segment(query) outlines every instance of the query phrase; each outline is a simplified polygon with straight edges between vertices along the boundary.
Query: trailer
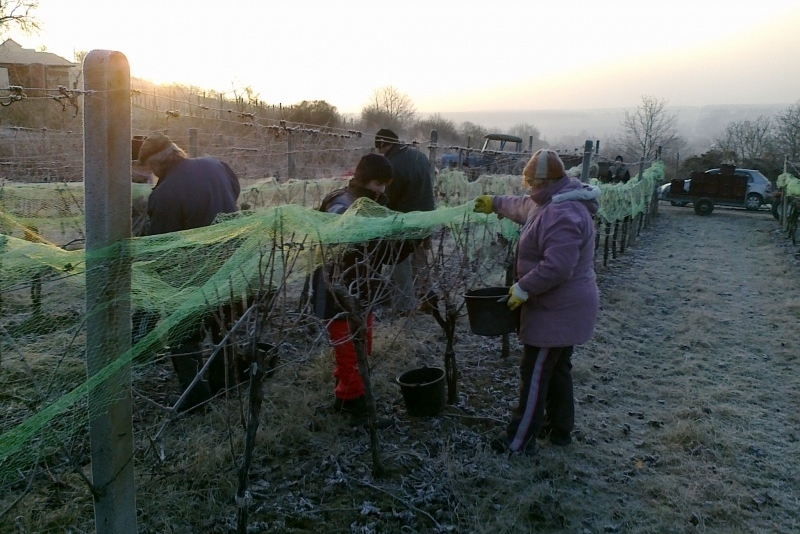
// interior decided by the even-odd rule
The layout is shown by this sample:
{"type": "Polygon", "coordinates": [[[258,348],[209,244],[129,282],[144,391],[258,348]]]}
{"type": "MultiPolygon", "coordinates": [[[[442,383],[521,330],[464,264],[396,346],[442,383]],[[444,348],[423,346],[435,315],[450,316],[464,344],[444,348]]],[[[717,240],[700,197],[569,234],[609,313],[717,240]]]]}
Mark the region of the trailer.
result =
{"type": "MultiPolygon", "coordinates": [[[[693,204],[695,213],[702,216],[710,215],[716,206],[738,207],[748,209],[753,209],[753,202],[748,191],[748,175],[735,172],[734,166],[722,166],[718,172],[714,173],[696,171],[691,173],[687,188],[687,180],[681,179],[675,179],[670,182],[669,193],[664,196],[664,200],[668,200],[675,205],[693,204]]],[[[760,200],[755,209],[761,206],[760,200]]]]}

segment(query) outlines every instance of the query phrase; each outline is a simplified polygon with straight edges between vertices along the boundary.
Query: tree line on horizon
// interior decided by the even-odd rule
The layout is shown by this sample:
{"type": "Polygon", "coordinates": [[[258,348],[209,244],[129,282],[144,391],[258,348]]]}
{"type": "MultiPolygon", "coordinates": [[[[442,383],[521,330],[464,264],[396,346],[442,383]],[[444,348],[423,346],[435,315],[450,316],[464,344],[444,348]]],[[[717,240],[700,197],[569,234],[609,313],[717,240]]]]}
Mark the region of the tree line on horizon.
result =
{"type": "MultiPolygon", "coordinates": [[[[678,166],[667,165],[668,178],[678,173],[687,174],[694,170],[704,170],[726,164],[759,170],[773,180],[783,171],[784,159],[800,163],[800,101],[771,116],[761,116],[754,120],[732,121],[704,147],[690,147],[686,139],[679,134],[677,126],[678,114],[667,110],[668,100],[644,94],[633,111],[625,111],[617,134],[603,141],[599,156],[611,160],[622,154],[624,161],[636,163],[641,157],[648,161],[653,160],[660,148],[663,161],[678,162],[678,166]]],[[[424,143],[429,139],[431,130],[437,130],[439,146],[480,147],[483,136],[489,133],[501,133],[515,135],[523,139],[523,145],[527,150],[529,143],[533,151],[543,148],[574,150],[582,149],[583,139],[594,139],[591,135],[565,137],[553,145],[542,139],[540,130],[532,123],[522,122],[504,130],[489,130],[485,126],[468,121],[457,124],[438,113],[431,114],[424,118],[418,117],[414,103],[408,95],[391,86],[385,86],[375,90],[367,103],[361,110],[358,124],[352,118],[349,125],[356,125],[367,133],[385,127],[392,128],[406,141],[414,140],[424,143]]],[[[347,119],[338,115],[336,108],[324,101],[303,102],[293,108],[292,119],[322,126],[336,126],[347,119]],[[315,121],[324,116],[329,122],[323,124],[315,121]],[[313,112],[319,109],[326,109],[325,113],[313,112]]]]}

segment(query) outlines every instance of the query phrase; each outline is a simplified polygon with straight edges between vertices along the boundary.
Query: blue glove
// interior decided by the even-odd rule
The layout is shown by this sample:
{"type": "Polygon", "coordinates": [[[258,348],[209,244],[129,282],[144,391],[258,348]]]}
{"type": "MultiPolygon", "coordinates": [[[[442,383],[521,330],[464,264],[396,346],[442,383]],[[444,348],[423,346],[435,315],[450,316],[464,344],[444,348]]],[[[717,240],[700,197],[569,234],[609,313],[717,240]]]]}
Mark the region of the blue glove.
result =
{"type": "Polygon", "coordinates": [[[509,290],[509,298],[507,302],[507,305],[510,310],[515,310],[525,302],[528,300],[528,293],[521,289],[518,283],[515,283],[509,290]]]}

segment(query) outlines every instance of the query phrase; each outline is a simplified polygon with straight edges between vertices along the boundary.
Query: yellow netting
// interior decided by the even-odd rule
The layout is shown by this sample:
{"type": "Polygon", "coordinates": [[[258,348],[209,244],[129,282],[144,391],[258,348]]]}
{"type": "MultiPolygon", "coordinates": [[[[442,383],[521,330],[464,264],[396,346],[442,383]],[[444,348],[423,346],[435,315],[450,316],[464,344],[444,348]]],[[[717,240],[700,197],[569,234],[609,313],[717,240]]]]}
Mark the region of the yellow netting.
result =
{"type": "Polygon", "coordinates": [[[789,173],[782,173],[777,179],[777,187],[781,189],[786,189],[786,193],[788,197],[793,197],[800,196],[800,180],[789,173]]]}
{"type": "Polygon", "coordinates": [[[656,187],[662,183],[664,178],[664,167],[662,162],[658,161],[644,171],[641,178],[633,177],[626,183],[608,184],[601,184],[595,179],[591,180],[592,185],[597,185],[601,188],[600,207],[598,215],[603,221],[610,222],[620,220],[626,217],[634,217],[644,212],[647,204],[652,198],[656,187]]]}
{"type": "MultiPolygon", "coordinates": [[[[436,188],[440,206],[436,211],[399,214],[362,199],[340,217],[312,209],[328,191],[341,186],[345,180],[324,180],[279,184],[267,181],[245,188],[239,200],[251,208],[226,217],[210,227],[164,235],[135,238],[88,256],[80,247],[83,236],[83,184],[3,184],[0,190],[0,323],[0,379],[8,393],[0,405],[0,487],[19,479],[21,470],[54,451],[71,436],[85,432],[87,400],[90,393],[122,367],[132,363],[137,374],[168,345],[178,342],[208,311],[266,286],[284,296],[283,307],[268,327],[278,332],[287,313],[296,313],[303,281],[319,261],[317,251],[322,245],[356,243],[378,238],[398,239],[421,238],[443,227],[484,236],[470,253],[471,260],[503,263],[495,242],[501,237],[513,242],[517,227],[508,221],[472,213],[472,198],[481,194],[520,194],[522,185],[520,176],[487,176],[470,183],[461,172],[451,171],[438,174],[436,188]],[[123,255],[130,260],[132,279],[130,307],[151,314],[154,326],[104,370],[86,381],[85,352],[85,321],[95,313],[117,305],[113,302],[85,303],[87,264],[102,269],[123,255]]],[[[640,214],[663,176],[663,165],[656,164],[639,179],[623,185],[602,185],[600,217],[608,220],[640,214]]],[[[142,211],[151,186],[133,185],[135,211],[142,211]]],[[[109,400],[94,396],[90,410],[101,410],[109,400]]]]}

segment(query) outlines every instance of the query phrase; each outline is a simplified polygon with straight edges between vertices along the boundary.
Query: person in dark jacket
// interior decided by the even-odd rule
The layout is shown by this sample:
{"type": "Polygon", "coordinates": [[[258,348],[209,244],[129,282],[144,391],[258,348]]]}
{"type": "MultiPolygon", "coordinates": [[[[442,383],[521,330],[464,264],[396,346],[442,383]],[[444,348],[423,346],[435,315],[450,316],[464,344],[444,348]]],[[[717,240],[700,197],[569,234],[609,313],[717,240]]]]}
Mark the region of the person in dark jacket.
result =
{"type": "MultiPolygon", "coordinates": [[[[237,176],[227,164],[211,157],[188,158],[185,152],[161,132],[149,134],[143,141],[138,154],[138,165],[150,168],[158,179],[148,199],[149,235],[155,235],[203,227],[211,224],[219,214],[236,212],[240,186],[237,176]]],[[[201,324],[191,328],[178,345],[171,347],[172,361],[182,389],[185,392],[203,365],[202,352],[202,342],[205,335],[201,324]]],[[[232,361],[226,367],[223,355],[219,354],[209,367],[208,382],[204,378],[194,386],[183,403],[178,409],[182,411],[194,411],[195,407],[201,406],[226,385],[231,371],[232,361]]],[[[212,330],[212,338],[215,344],[220,343],[224,334],[216,321],[209,319],[203,322],[212,330]]],[[[231,304],[222,307],[228,321],[232,319],[233,311],[231,304]]]]}
{"type": "Polygon", "coordinates": [[[169,137],[159,132],[147,136],[140,149],[138,161],[140,165],[149,167],[158,178],[157,182],[148,199],[148,213],[150,220],[149,234],[153,235],[208,226],[221,213],[232,213],[238,210],[236,203],[240,192],[240,186],[237,177],[228,164],[211,157],[188,158],[183,150],[171,141],[169,137]]]}
{"type": "Polygon", "coordinates": [[[610,169],[611,175],[611,183],[627,183],[630,179],[630,172],[625,164],[621,155],[616,155],[614,165],[610,169]]]}
{"type": "Polygon", "coordinates": [[[571,357],[574,345],[584,343],[592,337],[599,308],[599,298],[594,269],[594,215],[598,209],[599,188],[584,185],[576,179],[566,176],[563,163],[556,152],[543,149],[535,153],[524,169],[522,178],[531,188],[531,196],[497,196],[483,195],[476,198],[474,211],[481,213],[496,213],[522,225],[518,244],[514,283],[509,292],[508,307],[514,309],[521,306],[520,339],[524,346],[520,367],[519,403],[513,411],[506,433],[491,443],[494,449],[533,454],[539,431],[544,430],[553,445],[570,444],[574,420],[574,403],[571,370],[571,357]]]}
{"type": "MultiPolygon", "coordinates": [[[[327,285],[334,271],[334,266],[330,264],[319,268],[314,272],[311,283],[312,290],[311,303],[315,314],[324,321],[335,353],[335,366],[334,375],[336,379],[334,411],[351,414],[357,422],[367,415],[364,386],[359,373],[357,357],[346,315],[327,285]]],[[[367,307],[381,288],[369,280],[386,263],[396,262],[404,257],[402,244],[385,241],[375,241],[352,247],[342,255],[335,267],[341,274],[341,280],[336,280],[367,307]]],[[[365,197],[385,206],[388,200],[384,192],[393,179],[393,169],[387,158],[378,154],[368,154],[359,161],[353,177],[345,188],[334,191],[325,197],[319,209],[329,213],[342,214],[359,198],[365,197]]],[[[369,311],[366,322],[367,329],[366,342],[367,354],[371,354],[373,316],[369,311]]]]}
{"type": "MultiPolygon", "coordinates": [[[[428,158],[417,148],[401,143],[396,133],[389,129],[380,129],[375,136],[375,146],[391,163],[393,171],[393,181],[386,191],[389,209],[404,213],[416,211],[430,211],[435,209],[433,189],[432,169],[428,158]]],[[[429,246],[429,240],[418,240],[413,243],[414,249],[412,255],[402,263],[394,266],[392,276],[394,285],[393,306],[394,310],[400,313],[412,311],[417,308],[416,295],[417,290],[427,297],[429,288],[426,273],[425,248],[429,246]]]]}

